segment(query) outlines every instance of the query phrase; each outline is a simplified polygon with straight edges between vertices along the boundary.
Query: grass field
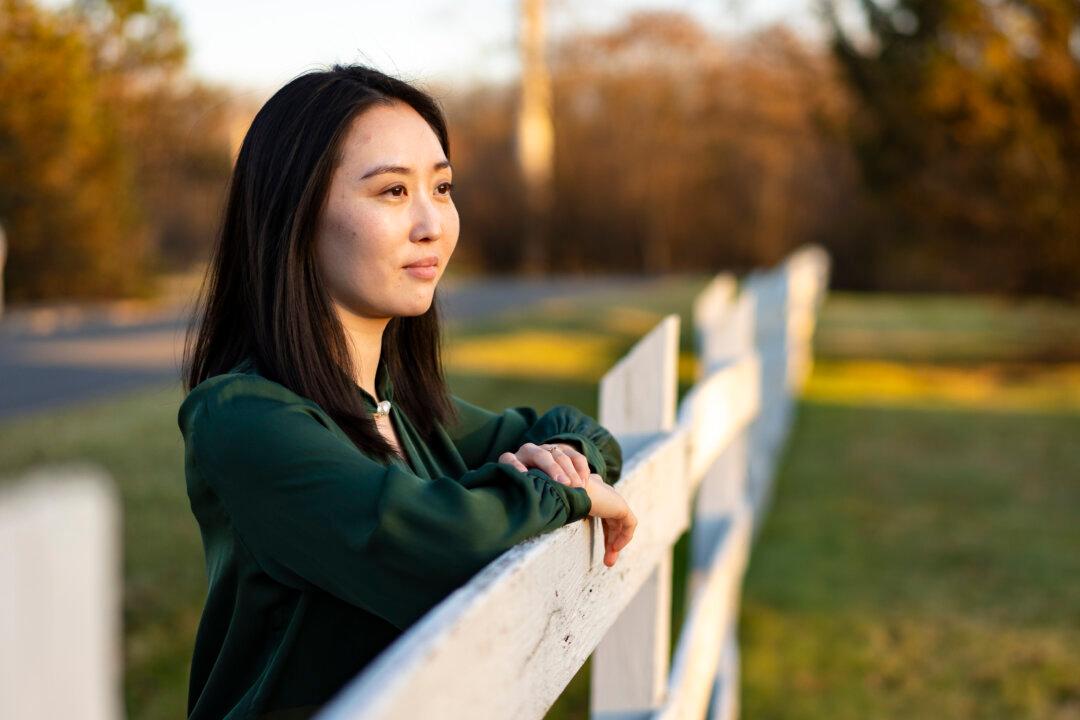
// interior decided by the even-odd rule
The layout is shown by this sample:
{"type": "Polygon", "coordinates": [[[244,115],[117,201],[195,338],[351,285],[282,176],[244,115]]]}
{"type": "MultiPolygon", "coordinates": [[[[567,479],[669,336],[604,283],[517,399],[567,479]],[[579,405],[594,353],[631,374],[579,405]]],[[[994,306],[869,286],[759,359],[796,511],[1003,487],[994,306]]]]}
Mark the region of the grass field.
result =
{"type": "Polygon", "coordinates": [[[932,297],[864,297],[832,295],[825,308],[816,343],[816,362],[777,481],[775,501],[765,521],[748,573],[742,610],[743,706],[747,718],[1080,718],[1080,310],[1048,303],[932,297]]]}
{"type": "MultiPolygon", "coordinates": [[[[1008,305],[993,300],[832,295],[826,305],[817,343],[818,357],[777,482],[777,493],[751,561],[742,613],[743,713],[748,718],[987,717],[1080,718],[1080,392],[1080,310],[1042,303],[1008,305]]],[[[202,548],[184,489],[181,439],[176,424],[178,387],[0,425],[0,468],[8,479],[37,464],[87,459],[104,467],[118,483],[124,520],[125,694],[129,717],[158,719],[184,715],[188,662],[205,591],[202,548]]],[[[694,367],[687,327],[689,306],[702,280],[658,283],[650,293],[608,297],[605,308],[550,303],[532,314],[448,329],[447,358],[453,391],[488,407],[572,403],[595,415],[598,376],[668,311],[683,315],[681,391],[693,380],[694,367]],[[535,362],[562,345],[566,348],[561,362],[535,362]]],[[[553,718],[587,717],[588,663],[549,714],[553,718]]],[[[674,620],[681,623],[686,538],[676,546],[674,620]]]]}

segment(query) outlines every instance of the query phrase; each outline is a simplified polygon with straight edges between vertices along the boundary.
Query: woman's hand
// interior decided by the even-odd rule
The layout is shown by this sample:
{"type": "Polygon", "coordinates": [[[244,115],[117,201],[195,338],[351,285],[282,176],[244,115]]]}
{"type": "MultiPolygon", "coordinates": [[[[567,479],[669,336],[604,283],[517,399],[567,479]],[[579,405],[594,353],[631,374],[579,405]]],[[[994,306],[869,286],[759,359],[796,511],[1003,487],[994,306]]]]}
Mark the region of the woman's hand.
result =
{"type": "Polygon", "coordinates": [[[611,568],[617,560],[619,552],[630,542],[636,529],[638,520],[623,498],[597,474],[591,473],[586,457],[570,445],[563,443],[547,444],[540,446],[526,442],[516,453],[506,452],[499,456],[498,462],[509,463],[522,472],[531,467],[538,467],[555,480],[574,487],[584,487],[591,500],[590,516],[600,518],[604,534],[605,551],[604,564],[611,568]]]}
{"type": "Polygon", "coordinates": [[[498,462],[510,464],[524,473],[529,467],[535,467],[542,470],[552,478],[561,483],[576,487],[585,487],[591,473],[587,458],[572,446],[565,443],[552,443],[539,446],[533,443],[525,443],[516,453],[506,452],[499,456],[498,462]]]}
{"type": "Polygon", "coordinates": [[[636,517],[624,499],[597,474],[592,474],[585,486],[592,503],[590,516],[600,517],[604,532],[605,552],[604,563],[611,568],[617,560],[619,552],[630,542],[636,529],[637,523],[636,517]]]}

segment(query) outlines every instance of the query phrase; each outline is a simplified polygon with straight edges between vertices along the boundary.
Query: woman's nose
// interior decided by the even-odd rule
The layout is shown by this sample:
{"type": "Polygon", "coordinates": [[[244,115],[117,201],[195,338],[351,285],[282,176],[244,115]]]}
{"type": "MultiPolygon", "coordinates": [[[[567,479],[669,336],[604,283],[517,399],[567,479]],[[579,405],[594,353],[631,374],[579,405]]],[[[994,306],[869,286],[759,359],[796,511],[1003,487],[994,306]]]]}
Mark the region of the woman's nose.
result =
{"type": "Polygon", "coordinates": [[[439,210],[432,199],[421,198],[414,205],[414,225],[411,239],[414,241],[437,240],[442,236],[442,218],[439,210]]]}

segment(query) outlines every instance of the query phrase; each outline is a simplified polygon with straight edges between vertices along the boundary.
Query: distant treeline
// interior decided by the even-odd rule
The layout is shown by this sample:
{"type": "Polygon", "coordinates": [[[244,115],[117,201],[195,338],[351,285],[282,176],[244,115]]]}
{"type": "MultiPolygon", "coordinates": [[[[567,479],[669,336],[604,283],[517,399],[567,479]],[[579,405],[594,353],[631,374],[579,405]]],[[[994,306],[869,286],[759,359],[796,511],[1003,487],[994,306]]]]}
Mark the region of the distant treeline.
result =
{"type": "MultiPolygon", "coordinates": [[[[814,49],[780,28],[737,39],[716,37],[681,13],[640,12],[612,31],[563,37],[550,46],[556,137],[553,207],[545,256],[547,272],[636,272],[740,270],[770,264],[801,243],[817,242],[831,249],[835,261],[834,286],[861,289],[975,291],[1079,297],[1080,273],[1080,5],[1071,0],[1000,3],[989,0],[901,1],[881,10],[867,0],[857,38],[832,21],[832,48],[814,49]]],[[[185,80],[183,40],[175,17],[162,7],[135,1],[83,0],[64,10],[46,10],[24,0],[0,0],[0,212],[12,247],[6,281],[13,300],[137,292],[154,270],[182,268],[205,258],[215,227],[233,150],[255,108],[239,106],[225,90],[185,80]]],[[[448,111],[462,232],[455,261],[485,272],[522,271],[527,201],[514,160],[515,86],[434,89],[448,111]]]]}
{"type": "Polygon", "coordinates": [[[55,10],[27,0],[0,0],[0,216],[10,247],[5,275],[8,300],[103,297],[152,293],[151,278],[161,268],[175,268],[202,258],[212,235],[231,162],[229,137],[232,106],[225,91],[184,77],[186,49],[178,19],[168,8],[139,0],[80,0],[55,10]]]}

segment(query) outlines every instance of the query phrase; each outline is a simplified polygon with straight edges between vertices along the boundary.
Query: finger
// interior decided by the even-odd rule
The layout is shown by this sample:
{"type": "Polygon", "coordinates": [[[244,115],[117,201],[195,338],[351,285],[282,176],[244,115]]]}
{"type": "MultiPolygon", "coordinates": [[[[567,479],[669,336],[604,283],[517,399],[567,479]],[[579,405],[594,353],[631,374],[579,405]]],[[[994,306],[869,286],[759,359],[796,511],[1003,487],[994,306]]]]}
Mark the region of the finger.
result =
{"type": "Polygon", "coordinates": [[[567,452],[572,461],[583,484],[587,483],[591,474],[591,469],[589,466],[587,458],[581,453],[575,450],[567,452]]]}
{"type": "Polygon", "coordinates": [[[580,486],[583,484],[580,480],[577,470],[570,456],[560,450],[556,450],[551,453],[553,457],[562,469],[566,476],[572,486],[580,486]]]}
{"type": "Polygon", "coordinates": [[[550,452],[533,444],[525,444],[519,452],[518,455],[526,454],[527,460],[540,469],[547,473],[550,477],[563,484],[569,484],[570,480],[562,466],[557,462],[550,452]]]}
{"type": "Polygon", "coordinates": [[[614,545],[615,550],[620,551],[628,544],[633,537],[636,529],[637,523],[636,517],[632,516],[623,524],[619,536],[614,545]]]}
{"type": "Polygon", "coordinates": [[[523,472],[527,471],[528,468],[517,458],[517,456],[510,452],[505,452],[499,456],[498,462],[512,465],[517,469],[523,472]]]}
{"type": "Polygon", "coordinates": [[[609,523],[604,521],[604,534],[605,556],[604,561],[606,565],[610,566],[614,565],[615,561],[617,560],[619,548],[615,547],[618,533],[618,527],[616,523],[609,523]]]}

